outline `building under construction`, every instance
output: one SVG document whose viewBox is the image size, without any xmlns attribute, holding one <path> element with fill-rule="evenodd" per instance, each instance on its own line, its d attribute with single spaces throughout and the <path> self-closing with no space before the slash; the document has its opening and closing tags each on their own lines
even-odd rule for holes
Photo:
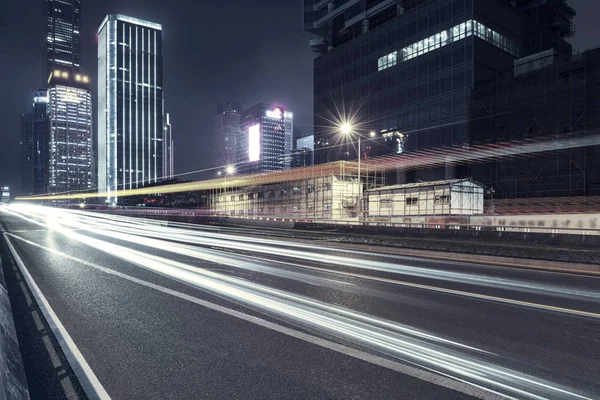
<svg viewBox="0 0 600 400">
<path fill-rule="evenodd" d="M 472 95 L 468 128 L 472 144 L 494 144 L 510 141 L 526 141 L 543 137 L 567 144 L 597 135 L 600 131 L 600 47 L 565 59 L 551 49 L 516 61 L 513 69 L 499 73 L 496 78 L 476 87 Z M 600 195 L 600 145 L 592 141 L 586 146 L 567 146 L 563 149 L 526 155 L 509 159 L 499 159 L 473 167 L 464 168 L 461 173 L 481 181 L 494 190 L 496 199 L 587 197 Z"/>
</svg>

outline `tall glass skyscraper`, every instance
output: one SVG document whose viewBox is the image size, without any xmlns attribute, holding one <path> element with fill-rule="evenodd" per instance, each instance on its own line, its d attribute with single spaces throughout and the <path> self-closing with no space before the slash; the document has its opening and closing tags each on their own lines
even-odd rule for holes
<svg viewBox="0 0 600 400">
<path fill-rule="evenodd" d="M 154 183 L 163 177 L 163 135 L 164 127 L 163 114 L 162 61 L 162 26 L 158 24 L 121 15 L 108 15 L 99 27 L 98 64 L 99 83 L 98 88 L 98 184 L 100 193 L 106 193 L 108 202 L 116 202 L 117 198 L 116 190 L 137 188 L 149 183 Z"/>
<path fill-rule="evenodd" d="M 81 36 L 80 32 L 81 10 L 81 0 L 45 0 L 47 8 L 47 31 L 46 42 L 47 64 L 46 73 L 43 79 L 48 79 L 52 71 L 58 69 L 73 74 L 80 73 L 80 50 Z"/>
<path fill-rule="evenodd" d="M 48 141 L 48 184 L 47 189 L 49 193 L 59 193 L 90 190 L 93 186 L 92 172 L 93 168 L 92 143 L 92 106 L 88 77 L 77 74 L 73 76 L 65 71 L 56 70 L 52 72 L 47 93 Z"/>
<path fill-rule="evenodd" d="M 224 101 L 217 104 L 217 115 L 215 116 L 214 159 L 216 166 L 220 167 L 235 163 L 236 159 L 236 137 L 240 128 L 242 108 L 241 104 L 234 102 Z"/>
</svg>

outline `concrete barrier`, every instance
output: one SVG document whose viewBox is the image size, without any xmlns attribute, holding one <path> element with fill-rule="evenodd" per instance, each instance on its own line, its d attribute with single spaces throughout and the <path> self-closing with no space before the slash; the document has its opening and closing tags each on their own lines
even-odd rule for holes
<svg viewBox="0 0 600 400">
<path fill-rule="evenodd" d="M 19 345 L 14 324 L 11 307 L 3 272 L 2 258 L 0 256 L 0 400 L 27 400 L 30 398 Z M 0 236 L 0 241 L 4 240 Z M 1 251 L 4 246 L 0 246 Z"/>
</svg>

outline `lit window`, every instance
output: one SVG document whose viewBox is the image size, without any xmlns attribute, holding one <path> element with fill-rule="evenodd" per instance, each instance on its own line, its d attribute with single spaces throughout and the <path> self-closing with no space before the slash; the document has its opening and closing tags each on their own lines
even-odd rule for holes
<svg viewBox="0 0 600 400">
<path fill-rule="evenodd" d="M 518 58 L 518 47 L 509 39 L 478 22 L 473 20 L 467 21 L 417 42 L 406 47 L 401 50 L 402 61 L 406 61 L 452 43 L 463 39 L 469 36 L 474 35 L 511 54 Z M 397 51 L 378 59 L 378 72 L 397 64 Z M 393 55 L 392 59 L 389 58 Z"/>
<path fill-rule="evenodd" d="M 397 64 L 397 51 L 394 52 L 389 54 L 378 59 L 378 71 L 382 71 L 383 70 L 391 67 Z"/>
</svg>

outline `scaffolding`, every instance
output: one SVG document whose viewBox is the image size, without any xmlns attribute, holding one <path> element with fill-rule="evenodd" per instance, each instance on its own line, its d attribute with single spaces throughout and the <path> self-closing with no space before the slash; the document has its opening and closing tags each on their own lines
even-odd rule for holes
<svg viewBox="0 0 600 400">
<path fill-rule="evenodd" d="M 598 134 L 600 130 L 600 99 L 597 94 L 600 90 L 600 49 L 593 49 L 567 60 L 561 60 L 554 54 L 542 52 L 543 60 L 527 66 L 521 61 L 517 61 L 518 71 L 504 71 L 488 83 L 477 85 L 472 95 L 469 129 L 472 143 L 480 144 L 530 140 L 542 137 L 551 138 L 554 142 L 565 143 Z M 497 199 L 582 197 L 582 204 L 586 196 L 600 196 L 600 147 L 597 143 L 582 147 L 567 147 L 511 159 L 495 159 L 476 168 L 470 168 L 468 175 L 493 188 Z"/>
</svg>

